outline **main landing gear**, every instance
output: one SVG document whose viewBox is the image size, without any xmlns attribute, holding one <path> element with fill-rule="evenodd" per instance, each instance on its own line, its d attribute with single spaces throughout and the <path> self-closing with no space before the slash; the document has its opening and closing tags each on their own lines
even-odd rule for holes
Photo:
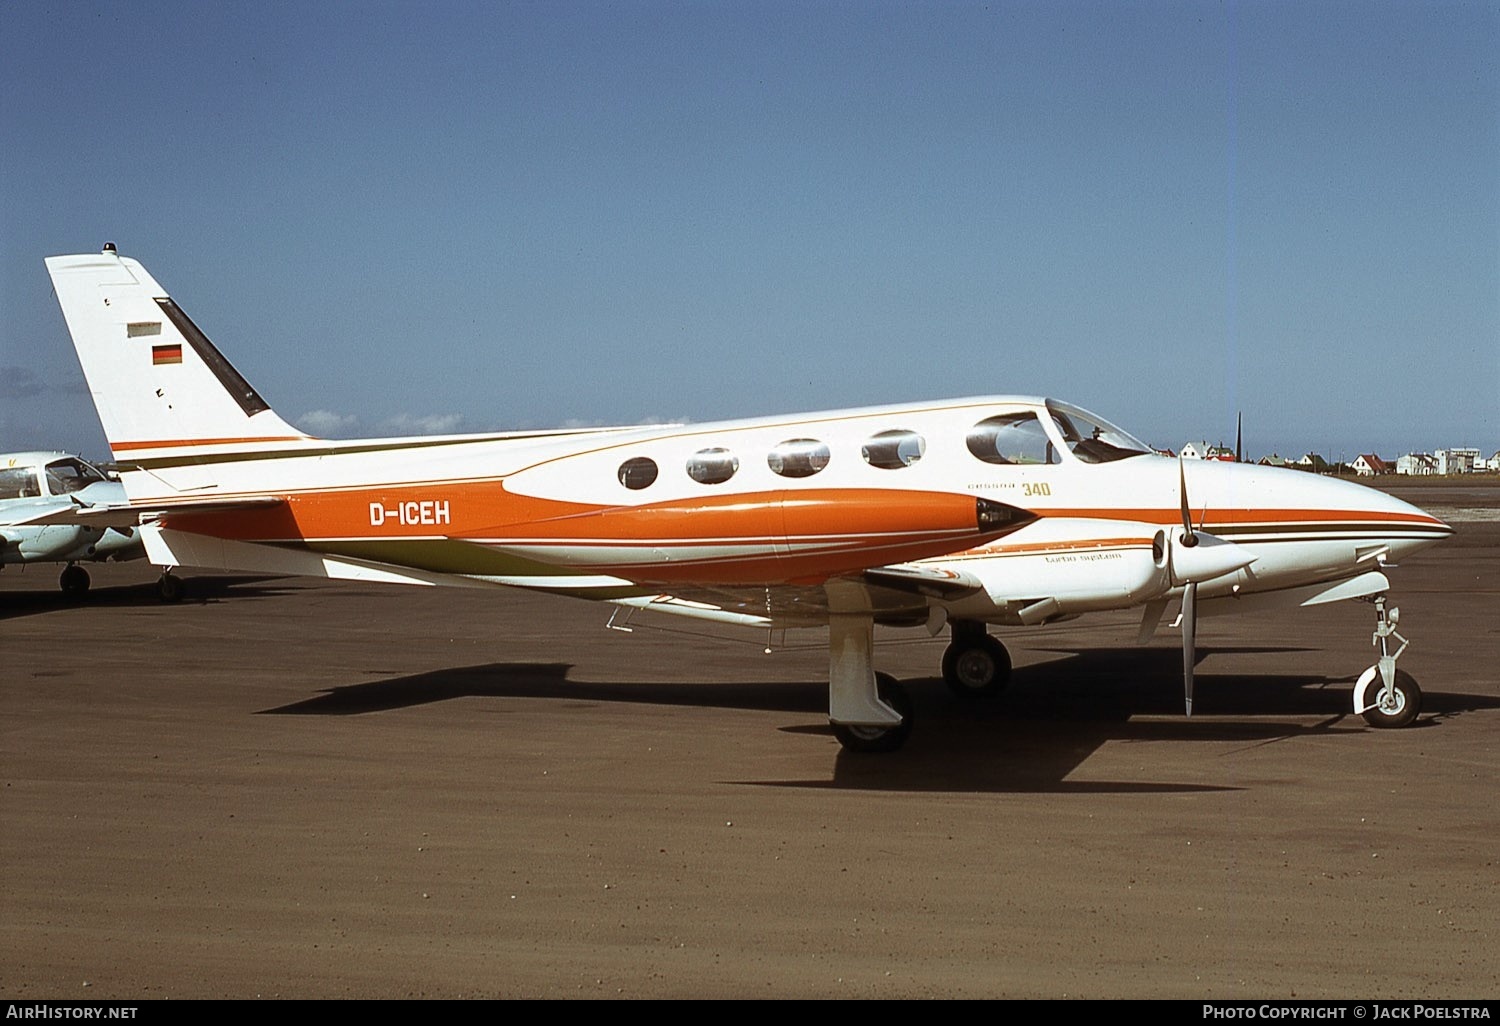
<svg viewBox="0 0 1500 1026">
<path fill-rule="evenodd" d="M 69 563 L 60 574 L 59 585 L 64 598 L 68 601 L 81 601 L 86 595 L 90 586 L 90 576 L 85 568 L 73 563 Z"/>
<path fill-rule="evenodd" d="M 893 726 L 861 725 L 830 722 L 835 736 L 845 750 L 858 753 L 882 753 L 896 751 L 904 745 L 911 731 L 913 718 L 913 705 L 906 691 L 894 677 L 879 672 L 875 675 L 879 700 L 900 716 L 900 723 Z"/>
<path fill-rule="evenodd" d="M 847 752 L 859 753 L 886 753 L 901 749 L 912 731 L 913 705 L 905 691 L 893 677 L 875 673 L 872 666 L 873 620 L 864 610 L 840 613 L 835 606 L 830 613 L 830 722 L 834 735 Z M 1003 644 L 989 636 L 982 622 L 958 621 L 953 623 L 953 639 L 943 656 L 943 676 L 958 695 L 976 698 L 991 696 L 1003 690 L 1010 678 L 1011 660 Z M 831 606 L 842 597 L 851 605 L 857 605 L 858 597 L 830 589 Z"/>
<path fill-rule="evenodd" d="M 181 601 L 184 595 L 184 585 L 181 579 L 172 574 L 172 568 L 165 568 L 157 582 L 158 598 L 164 603 L 175 603 Z"/>
<path fill-rule="evenodd" d="M 966 698 L 989 698 L 1001 692 L 1009 682 L 1012 667 L 1009 655 L 1003 644 L 988 634 L 983 622 L 965 621 L 953 621 L 952 626 L 952 641 L 945 650 L 942 660 L 942 676 L 955 695 Z"/>
<path fill-rule="evenodd" d="M 1377 623 L 1372 642 L 1381 651 L 1376 664 L 1366 669 L 1357 680 L 1353 693 L 1354 712 L 1362 716 L 1369 725 L 1380 728 L 1404 727 L 1412 723 L 1420 712 L 1421 692 L 1416 682 L 1408 673 L 1396 670 L 1396 662 L 1410 642 L 1396 630 L 1399 619 L 1399 610 L 1393 607 L 1387 611 L 1387 595 L 1381 594 L 1371 598 L 1376 610 Z M 1390 651 L 1392 637 L 1401 643 L 1394 653 Z"/>
</svg>

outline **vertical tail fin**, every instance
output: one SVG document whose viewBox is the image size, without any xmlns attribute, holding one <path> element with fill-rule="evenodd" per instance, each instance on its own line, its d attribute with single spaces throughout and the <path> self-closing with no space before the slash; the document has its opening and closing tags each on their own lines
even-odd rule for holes
<svg viewBox="0 0 1500 1026">
<path fill-rule="evenodd" d="M 120 257 L 110 244 L 100 254 L 47 257 L 46 264 L 107 438 L 116 459 L 126 463 L 136 457 L 222 446 L 236 448 L 306 440 L 307 436 L 281 419 L 136 260 Z"/>
</svg>

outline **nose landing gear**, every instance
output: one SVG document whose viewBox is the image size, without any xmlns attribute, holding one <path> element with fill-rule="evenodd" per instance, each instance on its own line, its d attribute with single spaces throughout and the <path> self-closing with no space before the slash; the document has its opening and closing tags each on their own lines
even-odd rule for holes
<svg viewBox="0 0 1500 1026">
<path fill-rule="evenodd" d="M 1387 595 L 1381 594 L 1372 598 L 1376 609 L 1377 623 L 1372 642 L 1381 651 L 1376 664 L 1366 669 L 1357 680 L 1353 693 L 1354 712 L 1362 716 L 1370 726 L 1380 728 L 1404 727 L 1412 723 L 1420 712 L 1421 692 L 1415 681 L 1408 673 L 1396 670 L 1396 662 L 1410 642 L 1396 630 L 1399 619 L 1399 609 L 1386 610 Z M 1389 651 L 1392 637 L 1401 643 L 1394 652 Z"/>
</svg>

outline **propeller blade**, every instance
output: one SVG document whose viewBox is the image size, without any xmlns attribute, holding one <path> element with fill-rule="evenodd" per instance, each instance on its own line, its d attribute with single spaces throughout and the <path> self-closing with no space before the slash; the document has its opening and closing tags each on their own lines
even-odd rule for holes
<svg viewBox="0 0 1500 1026">
<path fill-rule="evenodd" d="M 1137 639 L 1138 644 L 1144 645 L 1151 639 L 1157 628 L 1168 604 L 1168 598 L 1158 598 L 1152 600 L 1145 605 Z"/>
<path fill-rule="evenodd" d="M 1185 479 L 1185 460 L 1179 453 L 1179 484 L 1180 508 L 1184 531 L 1182 544 L 1190 548 L 1197 544 L 1197 537 L 1193 529 Z"/>
<path fill-rule="evenodd" d="M 1184 691 L 1186 715 L 1190 717 L 1192 713 L 1195 657 L 1196 609 L 1197 583 L 1190 583 L 1185 587 L 1182 603 L 1182 628 Z"/>
</svg>

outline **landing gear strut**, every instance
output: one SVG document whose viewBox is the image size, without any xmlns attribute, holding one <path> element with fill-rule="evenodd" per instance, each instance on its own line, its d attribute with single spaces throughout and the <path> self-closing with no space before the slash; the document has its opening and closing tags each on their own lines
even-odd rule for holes
<svg viewBox="0 0 1500 1026">
<path fill-rule="evenodd" d="M 857 585 L 834 581 L 824 585 L 830 601 L 829 634 L 829 719 L 834 735 L 846 751 L 857 753 L 882 753 L 895 751 L 904 745 L 913 727 L 912 706 L 904 691 L 893 678 L 873 671 L 873 619 L 867 594 Z"/>
<path fill-rule="evenodd" d="M 942 660 L 942 673 L 945 681 L 954 693 L 964 698 L 985 698 L 994 696 L 1004 689 L 1008 683 L 1011 671 L 1011 661 L 1005 646 L 987 633 L 984 624 L 970 621 L 954 621 L 952 625 L 952 641 L 945 650 Z"/>
<path fill-rule="evenodd" d="M 1396 630 L 1399 619 L 1399 610 L 1393 607 L 1388 612 L 1386 606 L 1387 596 L 1381 593 L 1372 599 L 1376 609 L 1377 623 L 1372 643 L 1379 648 L 1380 654 L 1376 664 L 1366 669 L 1357 680 L 1353 693 L 1354 711 L 1373 727 L 1384 728 L 1404 727 L 1413 722 L 1420 711 L 1421 693 L 1415 681 L 1408 673 L 1396 670 L 1396 662 L 1410 642 Z M 1401 643 L 1394 653 L 1389 650 L 1392 637 Z"/>
<path fill-rule="evenodd" d="M 858 753 L 882 753 L 896 751 L 904 745 L 911 731 L 913 705 L 904 688 L 889 674 L 877 673 L 876 678 L 879 699 L 901 716 L 900 724 L 892 726 L 868 726 L 830 722 L 833 733 L 845 750 Z"/>
</svg>

